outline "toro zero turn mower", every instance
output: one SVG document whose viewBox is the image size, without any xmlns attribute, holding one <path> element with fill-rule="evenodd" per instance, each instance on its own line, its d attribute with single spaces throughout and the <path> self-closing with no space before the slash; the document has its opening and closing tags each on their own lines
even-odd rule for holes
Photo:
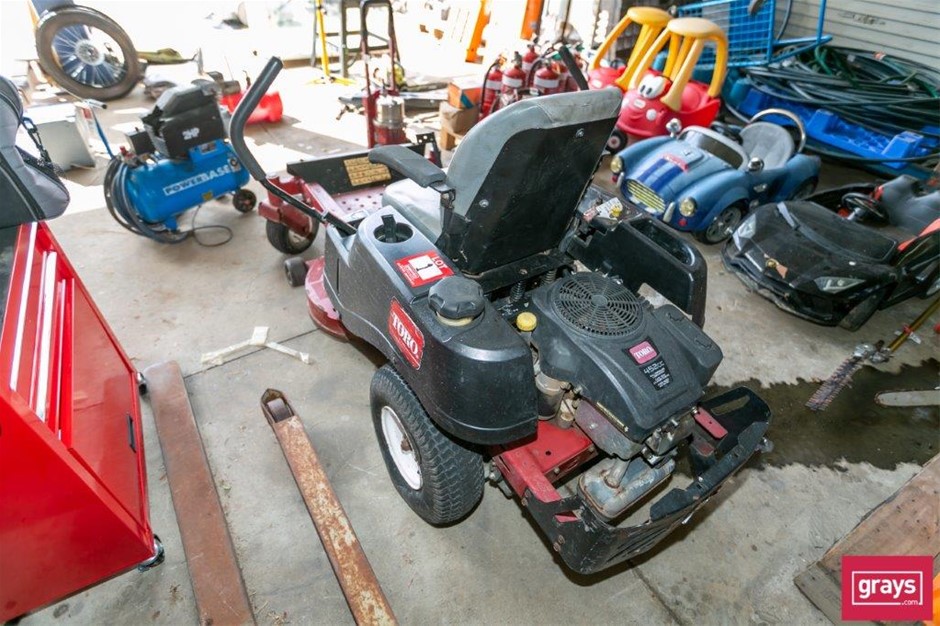
<svg viewBox="0 0 940 626">
<path fill-rule="evenodd" d="M 271 193 L 313 219 L 327 224 L 324 257 L 309 265 L 308 296 L 329 330 L 355 335 L 378 349 L 388 361 L 373 375 L 371 401 L 375 430 L 392 482 L 407 504 L 429 524 L 450 524 L 469 514 L 481 497 L 486 476 L 520 500 L 567 566 L 583 574 L 598 571 L 647 551 L 699 509 L 764 443 L 770 417 L 766 403 L 744 387 L 704 401 L 702 391 L 722 359 L 721 350 L 703 331 L 706 268 L 697 250 L 645 216 L 617 220 L 618 201 L 589 186 L 621 107 L 618 90 L 583 91 L 524 100 L 488 116 L 465 136 L 446 172 L 403 146 L 381 146 L 369 152 L 369 161 L 401 173 L 406 179 L 386 187 L 380 207 L 353 222 L 311 208 L 267 179 L 243 142 L 242 125 L 255 100 L 271 85 L 281 65 L 273 58 L 233 115 L 232 142 L 247 168 Z M 636 292 L 645 283 L 672 303 L 657 308 Z"/>
</svg>

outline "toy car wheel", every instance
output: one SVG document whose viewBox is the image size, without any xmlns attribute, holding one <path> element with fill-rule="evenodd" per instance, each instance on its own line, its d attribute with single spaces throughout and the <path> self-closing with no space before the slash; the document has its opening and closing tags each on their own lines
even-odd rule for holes
<svg viewBox="0 0 940 626">
<path fill-rule="evenodd" d="M 370 396 L 374 426 L 384 460 L 395 488 L 410 507 L 429 524 L 440 525 L 452 523 L 467 515 L 481 498 L 484 482 L 482 455 L 445 434 L 434 424 L 412 390 L 390 364 L 386 364 L 376 372 L 372 380 Z"/>
<path fill-rule="evenodd" d="M 876 312 L 884 294 L 880 291 L 867 297 L 850 310 L 838 323 L 839 327 L 851 331 L 857 331 Z"/>
<path fill-rule="evenodd" d="M 736 204 L 727 207 L 716 216 L 706 230 L 695 233 L 695 237 L 700 241 L 707 244 L 716 244 L 728 239 L 741 222 L 743 217 L 744 212 L 741 206 Z"/>
<path fill-rule="evenodd" d="M 615 154 L 620 151 L 626 146 L 627 140 L 625 134 L 618 129 L 615 129 L 607 140 L 606 149 L 609 153 Z"/>
<path fill-rule="evenodd" d="M 248 213 L 253 210 L 257 202 L 257 197 L 255 193 L 247 189 L 239 189 L 233 194 L 232 203 L 235 209 L 241 213 Z"/>
<path fill-rule="evenodd" d="M 283 253 L 294 256 L 300 254 L 308 249 L 312 244 L 315 238 L 319 224 L 314 223 L 311 234 L 305 237 L 292 231 L 285 225 L 277 222 L 267 221 L 266 226 L 266 235 L 269 242 L 274 248 Z"/>
<path fill-rule="evenodd" d="M 307 273 L 307 266 L 305 260 L 300 257 L 292 257 L 285 260 L 284 267 L 288 284 L 292 287 L 298 287 L 304 285 Z"/>
</svg>

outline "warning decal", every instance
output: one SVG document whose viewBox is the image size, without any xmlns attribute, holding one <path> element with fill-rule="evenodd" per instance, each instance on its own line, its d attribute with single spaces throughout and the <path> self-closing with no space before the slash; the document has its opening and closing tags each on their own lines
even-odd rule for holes
<svg viewBox="0 0 940 626">
<path fill-rule="evenodd" d="M 447 265 L 437 252 L 433 250 L 400 259 L 395 262 L 399 271 L 413 289 L 436 281 L 447 276 L 453 275 L 453 271 Z"/>
<path fill-rule="evenodd" d="M 388 167 L 382 164 L 371 163 L 366 156 L 345 160 L 343 164 L 347 172 L 351 185 L 357 187 L 382 182 L 386 182 L 392 179 Z"/>
</svg>

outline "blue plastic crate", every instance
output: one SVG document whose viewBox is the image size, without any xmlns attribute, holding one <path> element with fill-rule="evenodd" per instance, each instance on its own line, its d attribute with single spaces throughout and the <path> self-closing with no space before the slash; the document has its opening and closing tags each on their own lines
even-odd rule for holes
<svg viewBox="0 0 940 626">
<path fill-rule="evenodd" d="M 765 65 L 782 60 L 830 41 L 832 37 L 822 34 L 827 0 L 820 0 L 816 33 L 810 37 L 790 39 L 775 39 L 776 0 L 766 0 L 753 15 L 748 15 L 749 0 L 710 0 L 678 7 L 678 17 L 699 17 L 714 22 L 724 30 L 728 37 L 729 47 L 728 67 L 741 67 L 757 65 Z M 709 68 L 713 67 L 715 59 L 714 47 L 710 44 L 704 51 L 697 66 Z"/>
<path fill-rule="evenodd" d="M 749 0 L 712 0 L 678 7 L 679 17 L 700 17 L 713 22 L 723 29 L 728 36 L 729 48 L 729 66 L 733 67 L 766 64 L 773 58 L 774 42 L 775 0 L 767 0 L 753 16 L 748 15 Z M 713 46 L 707 46 L 699 61 L 700 66 L 714 66 L 715 52 Z"/>
</svg>

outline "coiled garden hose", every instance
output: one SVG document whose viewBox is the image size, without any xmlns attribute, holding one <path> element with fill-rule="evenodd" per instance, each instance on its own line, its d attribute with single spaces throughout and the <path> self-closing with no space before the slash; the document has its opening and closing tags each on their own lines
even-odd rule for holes
<svg viewBox="0 0 940 626">
<path fill-rule="evenodd" d="M 750 86 L 758 92 L 796 104 L 818 107 L 831 111 L 846 121 L 876 132 L 892 135 L 908 131 L 933 139 L 940 139 L 940 132 L 935 130 L 940 109 L 940 72 L 924 64 L 879 53 L 844 47 L 826 45 L 802 53 L 781 65 L 748 67 L 743 69 Z M 814 151 L 840 159 L 861 162 L 915 162 L 929 167 L 940 158 L 940 152 L 909 158 L 874 158 L 856 157 L 840 152 L 831 152 L 814 147 Z M 746 121 L 746 117 L 729 106 L 732 114 Z"/>
</svg>

